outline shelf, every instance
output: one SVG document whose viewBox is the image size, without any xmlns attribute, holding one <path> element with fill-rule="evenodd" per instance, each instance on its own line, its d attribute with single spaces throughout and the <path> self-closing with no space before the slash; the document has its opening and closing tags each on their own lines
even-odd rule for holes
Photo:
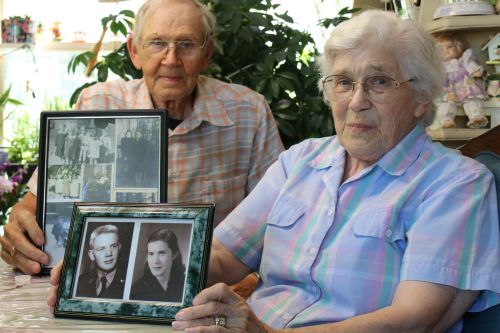
<svg viewBox="0 0 500 333">
<path fill-rule="evenodd" d="M 452 128 L 444 129 L 427 129 L 427 133 L 431 136 L 434 141 L 438 140 L 439 141 L 451 141 L 468 140 L 472 138 L 480 135 L 484 133 L 489 130 L 489 128 L 481 129 L 457 128 Z"/>
<path fill-rule="evenodd" d="M 483 30 L 495 28 L 498 28 L 500 24 L 500 15 L 475 15 L 473 16 L 454 16 L 441 18 L 434 21 L 426 22 L 423 23 L 424 27 L 427 31 L 431 33 L 435 33 L 447 31 L 466 30 Z"/>
<path fill-rule="evenodd" d="M 10 51 L 25 46 L 32 48 L 35 50 L 52 51 L 91 51 L 96 43 L 80 42 L 63 42 L 51 41 L 43 44 L 26 44 L 0 43 L 0 50 Z M 120 47 L 123 42 L 119 41 L 115 41 L 113 42 L 107 42 L 102 44 L 101 50 L 108 51 L 112 51 Z"/>
</svg>

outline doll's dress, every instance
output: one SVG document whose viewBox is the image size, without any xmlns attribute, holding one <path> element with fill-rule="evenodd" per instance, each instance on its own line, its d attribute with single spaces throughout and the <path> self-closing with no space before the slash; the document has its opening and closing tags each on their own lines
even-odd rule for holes
<svg viewBox="0 0 500 333">
<path fill-rule="evenodd" d="M 441 98 L 441 102 L 446 102 L 462 104 L 464 102 L 471 99 L 479 99 L 483 100 L 488 98 L 488 95 L 485 90 L 478 81 L 473 78 L 471 74 L 478 70 L 482 71 L 482 67 L 477 64 L 472 58 L 472 50 L 467 48 L 460 58 L 447 60 L 444 63 L 446 75 L 446 79 Z"/>
</svg>

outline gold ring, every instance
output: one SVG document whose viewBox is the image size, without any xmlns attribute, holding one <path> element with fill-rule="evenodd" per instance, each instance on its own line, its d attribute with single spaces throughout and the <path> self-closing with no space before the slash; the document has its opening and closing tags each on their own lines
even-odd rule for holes
<svg viewBox="0 0 500 333">
<path fill-rule="evenodd" d="M 16 253 L 16 249 L 14 245 L 12 245 L 10 252 L 10 256 L 13 257 L 14 257 L 14 256 Z"/>
<path fill-rule="evenodd" d="M 216 326 L 226 327 L 226 317 L 221 315 L 220 316 L 216 316 L 214 317 L 214 321 Z"/>
</svg>

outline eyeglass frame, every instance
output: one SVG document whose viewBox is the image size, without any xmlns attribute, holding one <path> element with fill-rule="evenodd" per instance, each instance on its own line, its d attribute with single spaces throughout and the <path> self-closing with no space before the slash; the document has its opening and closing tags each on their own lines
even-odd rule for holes
<svg viewBox="0 0 500 333">
<path fill-rule="evenodd" d="M 347 76 L 338 74 L 333 74 L 325 77 L 322 81 L 323 91 L 325 91 L 325 84 L 331 82 L 335 82 L 335 80 L 329 78 L 336 77 L 343 77 L 351 81 L 351 90 L 347 90 L 344 92 L 340 92 L 340 94 L 345 93 L 351 93 L 347 97 L 351 97 L 355 91 L 355 87 L 357 84 L 361 84 L 365 93 L 367 93 L 371 97 L 373 96 L 369 93 L 372 91 L 376 94 L 381 95 L 399 88 L 402 84 L 412 82 L 416 80 L 414 77 L 405 81 L 398 81 L 390 76 L 384 75 L 375 75 L 368 77 L 361 82 L 355 81 Z M 394 86 L 390 89 L 382 92 L 373 91 L 373 89 L 369 89 L 367 82 L 371 79 L 375 78 L 384 78 L 389 79 L 393 82 Z M 333 90 L 337 87 L 336 86 L 332 90 L 333 93 L 337 93 Z"/>
<path fill-rule="evenodd" d="M 151 46 L 151 42 L 155 41 L 165 43 L 163 50 L 156 53 L 151 53 L 151 56 L 155 56 L 164 55 L 170 50 L 174 49 L 175 50 L 182 50 L 182 48 L 178 48 L 178 44 L 184 42 L 189 42 L 194 44 L 193 51 L 197 51 L 205 48 L 212 34 L 206 34 L 203 44 L 199 44 L 193 41 L 188 39 L 174 40 L 164 40 L 157 38 L 149 39 L 143 42 L 142 47 L 143 51 L 147 48 L 147 44 Z M 193 56 L 195 53 L 187 55 L 188 56 Z M 182 57 L 181 53 L 176 55 Z M 172 43 L 174 46 L 173 48 L 171 47 Z"/>
</svg>

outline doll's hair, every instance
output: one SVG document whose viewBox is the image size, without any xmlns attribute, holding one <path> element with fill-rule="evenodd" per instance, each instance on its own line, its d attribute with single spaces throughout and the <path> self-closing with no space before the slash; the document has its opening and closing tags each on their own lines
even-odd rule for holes
<svg viewBox="0 0 500 333">
<path fill-rule="evenodd" d="M 448 41 L 452 42 L 454 46 L 458 49 L 460 55 L 461 54 L 462 54 L 464 50 L 464 45 L 462 41 L 455 35 L 453 33 L 445 32 L 446 33 L 441 33 L 436 35 L 435 38 L 438 44 L 443 42 Z"/>
<path fill-rule="evenodd" d="M 444 66 L 436 47 L 434 38 L 417 22 L 412 20 L 404 20 L 394 13 L 385 12 L 380 10 L 367 10 L 338 25 L 333 31 L 324 46 L 324 53 L 318 60 L 322 78 L 332 74 L 335 61 L 339 55 L 353 53 L 359 50 L 370 48 L 374 45 L 383 45 L 389 52 L 393 52 L 397 60 L 399 68 L 403 74 L 405 79 L 413 79 L 410 85 L 418 101 L 431 101 L 437 97 L 442 90 L 444 79 Z M 432 123 L 435 113 L 433 103 L 429 103 L 428 107 L 421 120 L 425 127 Z M 320 90 L 323 84 L 319 81 Z M 324 93 L 325 101 L 328 102 Z"/>
</svg>

